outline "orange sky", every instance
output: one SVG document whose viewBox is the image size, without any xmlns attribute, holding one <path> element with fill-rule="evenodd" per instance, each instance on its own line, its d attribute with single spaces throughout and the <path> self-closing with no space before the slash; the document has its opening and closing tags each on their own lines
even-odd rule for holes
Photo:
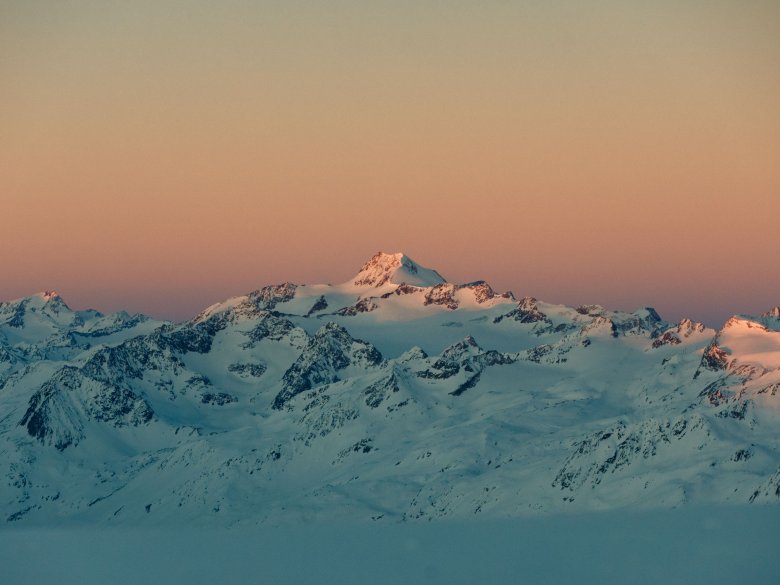
<svg viewBox="0 0 780 585">
<path fill-rule="evenodd" d="M 0 1 L 0 300 L 56 287 L 72 306 L 138 311 L 180 319 L 217 300 L 278 281 L 316 282 L 346 280 L 375 250 L 402 251 L 455 281 L 484 278 L 498 288 L 565 303 L 595 302 L 626 310 L 651 303 L 668 319 L 690 316 L 715 324 L 733 312 L 759 312 L 780 303 L 777 226 L 780 213 L 780 3 L 745 0 L 695 2 L 555 1 L 223 2 Z"/>
</svg>

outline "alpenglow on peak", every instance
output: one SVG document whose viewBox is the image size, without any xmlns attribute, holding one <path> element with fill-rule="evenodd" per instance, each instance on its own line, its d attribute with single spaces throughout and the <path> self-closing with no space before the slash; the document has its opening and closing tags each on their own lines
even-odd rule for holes
<svg viewBox="0 0 780 585">
<path fill-rule="evenodd" d="M 359 287 L 371 287 L 378 288 L 388 284 L 399 284 L 404 283 L 415 286 L 428 287 L 447 282 L 437 271 L 420 266 L 402 252 L 390 254 L 380 251 L 364 264 L 360 271 L 352 280 L 352 284 Z"/>
</svg>

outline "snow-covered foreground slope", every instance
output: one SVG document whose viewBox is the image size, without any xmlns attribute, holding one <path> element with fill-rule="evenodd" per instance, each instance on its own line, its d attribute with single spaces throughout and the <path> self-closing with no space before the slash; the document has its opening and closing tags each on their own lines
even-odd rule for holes
<svg viewBox="0 0 780 585">
<path fill-rule="evenodd" d="M 106 525 L 168 526 L 197 524 L 235 527 L 313 519 L 388 522 L 440 518 L 515 517 L 565 511 L 678 507 L 684 504 L 779 503 L 780 497 L 780 309 L 758 317 L 737 316 L 715 331 L 687 320 L 670 325 L 648 307 L 626 314 L 597 306 L 565 307 L 494 291 L 487 283 L 452 284 L 402 254 L 376 254 L 351 280 L 340 285 L 276 285 L 218 303 L 182 325 L 154 321 L 141 316 L 72 311 L 54 292 L 0 304 L 0 518 L 15 526 Z"/>
<path fill-rule="evenodd" d="M 503 520 L 477 520 L 393 525 L 328 523 L 228 531 L 166 529 L 0 530 L 0 581 L 6 585 L 71 582 L 83 585 L 169 583 L 196 585 L 258 583 L 280 585 L 319 584 L 332 585 L 418 585 L 541 585 L 574 583 L 586 585 L 729 585 L 733 584 L 776 585 L 780 580 L 780 563 L 776 555 L 780 507 L 690 507 L 673 510 L 637 512 L 616 511 Z"/>
</svg>

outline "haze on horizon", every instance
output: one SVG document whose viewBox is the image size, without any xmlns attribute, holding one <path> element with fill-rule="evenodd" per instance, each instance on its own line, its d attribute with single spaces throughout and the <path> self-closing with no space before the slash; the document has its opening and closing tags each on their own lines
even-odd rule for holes
<svg viewBox="0 0 780 585">
<path fill-rule="evenodd" d="M 401 251 L 457 283 L 485 279 L 496 289 L 567 304 L 596 303 L 619 310 L 652 305 L 668 320 L 690 317 L 718 327 L 732 313 L 760 313 L 780 303 L 777 225 L 780 208 L 780 75 L 780 3 L 756 0 L 654 2 L 576 1 L 308 2 L 192 1 L 188 3 L 0 0 L 0 209 L 5 220 L 0 238 L 0 301 L 55 287 L 73 308 L 124 309 L 177 320 L 190 317 L 209 304 L 271 283 L 345 282 L 375 251 Z"/>
</svg>

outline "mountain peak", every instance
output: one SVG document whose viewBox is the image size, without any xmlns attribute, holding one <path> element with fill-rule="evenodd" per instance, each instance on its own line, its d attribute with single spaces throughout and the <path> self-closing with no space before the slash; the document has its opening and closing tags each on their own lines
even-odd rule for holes
<svg viewBox="0 0 780 585">
<path fill-rule="evenodd" d="M 50 311 L 57 313 L 61 310 L 65 310 L 70 311 L 70 308 L 56 290 L 48 290 L 35 294 L 32 298 L 38 300 L 42 307 Z"/>
<path fill-rule="evenodd" d="M 768 311 L 762 314 L 762 317 L 765 317 L 780 318 L 780 306 L 776 306 L 774 307 Z"/>
<path fill-rule="evenodd" d="M 444 278 L 437 272 L 423 267 L 401 252 L 391 254 L 379 251 L 365 263 L 352 281 L 353 285 L 361 287 L 381 287 L 389 283 L 394 284 L 404 283 L 416 286 L 427 287 L 446 282 Z"/>
<path fill-rule="evenodd" d="M 59 294 L 56 290 L 46 290 L 46 291 L 38 293 L 34 295 L 47 302 L 52 300 L 61 298 Z"/>
</svg>

